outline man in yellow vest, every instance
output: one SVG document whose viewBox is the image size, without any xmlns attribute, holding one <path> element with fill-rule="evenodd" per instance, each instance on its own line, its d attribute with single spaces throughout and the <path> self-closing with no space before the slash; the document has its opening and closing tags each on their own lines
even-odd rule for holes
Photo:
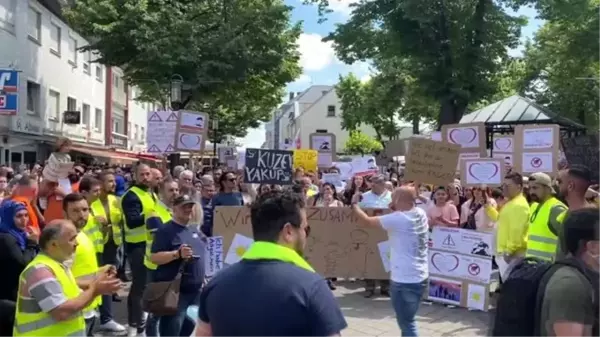
<svg viewBox="0 0 600 337">
<path fill-rule="evenodd" d="M 154 239 L 154 233 L 161 227 L 172 219 L 172 209 L 174 200 L 179 194 L 178 182 L 168 178 L 160 184 L 159 193 L 159 199 L 156 204 L 154 212 L 150 214 L 146 220 L 146 228 L 147 232 L 146 243 L 146 253 L 144 259 L 144 264 L 148 270 L 148 281 L 152 281 L 152 273 L 157 269 L 157 265 L 151 261 L 151 250 Z M 158 317 L 150 314 L 146 323 L 146 336 L 151 337 L 158 336 Z"/>
<path fill-rule="evenodd" d="M 146 282 L 147 270 L 144 264 L 144 260 L 146 245 L 146 217 L 153 213 L 155 208 L 156 197 L 152 190 L 155 181 L 152 176 L 151 171 L 149 166 L 145 164 L 139 164 L 135 169 L 135 184 L 129 188 L 121 198 L 121 208 L 123 213 L 124 225 L 124 248 L 131 269 L 132 277 L 132 281 L 130 290 L 127 301 L 128 315 L 128 324 L 131 330 L 129 334 L 143 334 L 145 331 L 145 313 L 143 312 L 141 302 Z"/>
<path fill-rule="evenodd" d="M 552 185 L 552 181 L 549 175 L 537 172 L 529 176 L 529 189 L 530 197 L 533 202 L 530 207 L 530 219 L 528 228 L 527 257 L 536 257 L 545 260 L 554 261 L 556 255 L 558 240 L 558 235 L 560 232 L 560 226 L 559 216 L 568 209 L 567 207 L 555 197 L 555 191 Z"/>
<path fill-rule="evenodd" d="M 76 250 L 78 232 L 73 223 L 67 220 L 54 220 L 45 226 L 40 236 L 39 243 L 41 251 L 27 266 L 21 274 L 20 278 L 13 336 L 86 336 L 86 326 L 82 310 L 87 307 L 100 295 L 112 293 L 120 289 L 121 283 L 108 269 L 101 270 L 95 278 L 89 282 L 87 287 L 81 290 L 69 268 L 64 265 L 65 261 L 72 258 Z"/>
</svg>

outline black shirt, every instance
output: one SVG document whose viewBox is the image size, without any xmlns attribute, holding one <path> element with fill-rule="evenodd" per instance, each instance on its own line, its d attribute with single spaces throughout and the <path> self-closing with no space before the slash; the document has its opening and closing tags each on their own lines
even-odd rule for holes
<svg viewBox="0 0 600 337">
<path fill-rule="evenodd" d="M 328 336 L 342 331 L 347 324 L 333 294 L 321 276 L 286 262 L 271 260 L 243 260 L 218 273 L 202 291 L 199 306 L 199 319 L 210 324 L 214 336 Z"/>
<path fill-rule="evenodd" d="M 11 234 L 5 233 L 0 233 L 0 251 L 2 252 L 0 255 L 0 266 L 2 266 L 2 276 L 0 279 L 0 299 L 15 301 L 16 302 L 19 282 L 19 277 L 21 273 L 37 254 L 37 246 L 34 242 L 28 241 L 25 250 L 22 250 L 16 240 Z"/>
</svg>

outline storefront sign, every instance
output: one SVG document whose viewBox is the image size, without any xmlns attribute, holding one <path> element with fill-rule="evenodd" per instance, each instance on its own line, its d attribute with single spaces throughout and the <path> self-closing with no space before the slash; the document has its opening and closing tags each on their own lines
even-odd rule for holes
<svg viewBox="0 0 600 337">
<path fill-rule="evenodd" d="M 127 136 L 125 136 L 113 133 L 111 137 L 111 145 L 117 147 L 127 149 L 127 145 L 128 141 Z"/>
<path fill-rule="evenodd" d="M 18 111 L 19 95 L 19 72 L 15 70 L 11 69 L 0 69 L 0 115 L 16 115 Z"/>
<path fill-rule="evenodd" d="M 22 116 L 15 116 L 11 118 L 11 123 L 12 131 L 16 132 L 20 132 L 30 134 L 41 135 L 43 132 L 42 122 L 38 119 Z"/>
</svg>

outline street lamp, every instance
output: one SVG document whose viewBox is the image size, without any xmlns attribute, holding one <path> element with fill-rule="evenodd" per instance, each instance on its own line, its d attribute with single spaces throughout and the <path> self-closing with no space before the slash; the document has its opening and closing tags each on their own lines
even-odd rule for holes
<svg viewBox="0 0 600 337">
<path fill-rule="evenodd" d="M 213 139 L 213 168 L 215 168 L 218 166 L 217 149 L 217 135 L 218 125 L 218 121 L 216 118 L 212 119 Z"/>
<path fill-rule="evenodd" d="M 171 93 L 171 103 L 173 110 L 179 110 L 182 100 L 183 78 L 182 76 L 178 74 L 174 74 L 171 78 L 170 95 Z"/>
</svg>

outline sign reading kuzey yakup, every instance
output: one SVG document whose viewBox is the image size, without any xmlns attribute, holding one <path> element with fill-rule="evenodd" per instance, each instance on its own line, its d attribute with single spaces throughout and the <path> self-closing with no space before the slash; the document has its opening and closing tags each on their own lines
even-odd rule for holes
<svg viewBox="0 0 600 337">
<path fill-rule="evenodd" d="M 285 185 L 292 184 L 293 168 L 293 151 L 258 149 L 252 149 L 248 148 L 245 152 L 245 158 L 244 179 L 245 183 L 275 184 Z"/>
</svg>

